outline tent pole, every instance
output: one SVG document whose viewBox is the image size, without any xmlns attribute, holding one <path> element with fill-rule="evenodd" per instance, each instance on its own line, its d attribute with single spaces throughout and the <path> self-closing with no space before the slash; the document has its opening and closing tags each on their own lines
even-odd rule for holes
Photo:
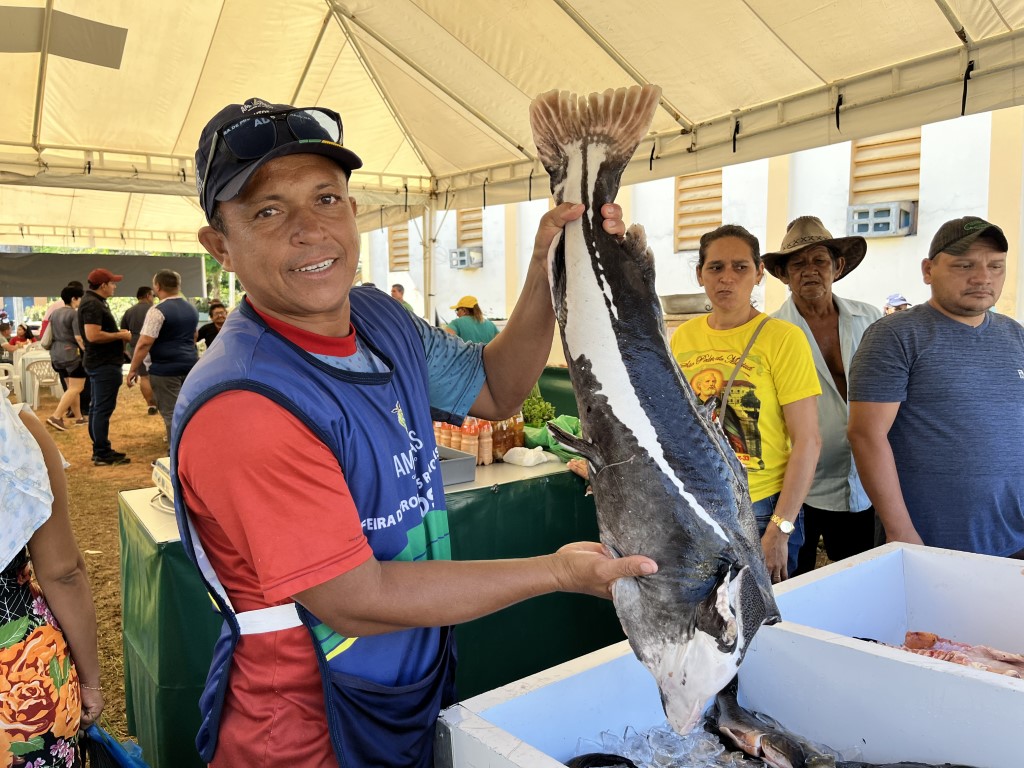
<svg viewBox="0 0 1024 768">
<path fill-rule="evenodd" d="M 424 316 L 429 324 L 433 323 L 435 303 L 433 293 L 433 270 L 434 266 L 432 257 L 434 241 L 434 213 L 435 199 L 430 197 L 422 215 L 422 262 L 424 309 Z"/>
</svg>

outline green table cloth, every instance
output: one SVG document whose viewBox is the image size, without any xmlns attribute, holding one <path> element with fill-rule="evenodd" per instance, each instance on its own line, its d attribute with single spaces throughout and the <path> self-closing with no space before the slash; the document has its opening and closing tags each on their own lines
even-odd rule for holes
<svg viewBox="0 0 1024 768">
<path fill-rule="evenodd" d="M 221 622 L 180 544 L 173 515 L 152 506 L 155 487 L 119 494 L 126 702 L 129 729 L 137 738 L 148 763 L 155 768 L 187 768 L 203 766 L 194 748 L 194 737 L 199 727 L 198 701 Z M 478 468 L 475 482 L 446 487 L 454 559 L 493 559 L 548 554 L 567 542 L 597 539 L 593 499 L 584 495 L 584 483 L 559 465 L 522 468 L 499 464 Z M 533 599 L 457 628 L 458 660 L 457 682 L 460 699 L 473 696 L 624 639 L 610 601 L 579 595 L 556 594 Z"/>
</svg>

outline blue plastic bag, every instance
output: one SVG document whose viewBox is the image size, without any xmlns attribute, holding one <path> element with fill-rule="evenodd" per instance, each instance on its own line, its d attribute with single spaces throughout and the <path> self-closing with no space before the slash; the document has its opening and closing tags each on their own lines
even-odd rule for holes
<svg viewBox="0 0 1024 768">
<path fill-rule="evenodd" d="M 111 734 L 95 723 L 82 732 L 79 742 L 85 760 L 84 765 L 88 768 L 149 768 L 148 764 L 142 759 L 142 751 L 138 744 L 133 741 L 118 742 Z"/>
</svg>

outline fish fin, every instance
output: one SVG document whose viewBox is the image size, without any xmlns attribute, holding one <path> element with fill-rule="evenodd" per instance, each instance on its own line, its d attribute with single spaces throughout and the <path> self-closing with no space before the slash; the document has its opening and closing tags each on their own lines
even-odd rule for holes
<svg viewBox="0 0 1024 768">
<path fill-rule="evenodd" d="M 530 119 L 539 158 L 550 176 L 553 195 L 559 204 L 564 200 L 564 185 L 567 169 L 568 148 L 578 142 L 597 141 L 603 144 L 607 164 L 619 167 L 610 199 L 614 199 L 614 192 L 618 186 L 618 178 L 648 130 L 659 103 L 661 89 L 653 84 L 608 90 L 583 96 L 564 91 L 552 90 L 535 98 L 530 107 Z"/>
<path fill-rule="evenodd" d="M 595 444 L 571 434 L 555 424 L 548 423 L 547 427 L 550 434 L 564 447 L 579 454 L 588 460 L 595 472 L 600 471 L 604 465 L 599 456 Z"/>
</svg>

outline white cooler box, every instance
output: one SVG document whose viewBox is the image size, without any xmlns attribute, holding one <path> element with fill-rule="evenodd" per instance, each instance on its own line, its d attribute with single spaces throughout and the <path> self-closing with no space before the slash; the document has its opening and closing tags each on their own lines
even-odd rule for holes
<svg viewBox="0 0 1024 768">
<path fill-rule="evenodd" d="M 1022 768 L 1024 760 L 1018 737 L 1024 727 L 1024 681 L 854 639 L 861 636 L 900 645 L 907 630 L 930 631 L 954 640 L 1024 653 L 1024 566 L 1022 562 L 894 543 L 786 582 L 775 590 L 785 622 L 759 631 L 740 670 L 741 704 L 770 715 L 798 734 L 840 750 L 860 749 L 859 759 L 877 762 L 911 761 L 964 763 L 982 768 Z M 555 768 L 574 755 L 579 737 L 595 740 L 603 730 L 621 733 L 628 724 L 641 731 L 664 721 L 657 687 L 624 642 L 473 698 L 442 712 L 437 739 L 437 766 L 460 768 Z"/>
</svg>

